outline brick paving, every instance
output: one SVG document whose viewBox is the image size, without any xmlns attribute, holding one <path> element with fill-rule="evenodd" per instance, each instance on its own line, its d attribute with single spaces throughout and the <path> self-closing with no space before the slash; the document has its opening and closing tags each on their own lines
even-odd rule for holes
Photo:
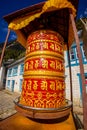
<svg viewBox="0 0 87 130">
<path fill-rule="evenodd" d="M 7 90 L 4 90 L 0 91 L 0 120 L 4 119 L 16 113 L 15 106 L 14 108 L 15 105 L 13 101 L 14 99 L 20 95 L 21 94 L 11 92 Z"/>
</svg>

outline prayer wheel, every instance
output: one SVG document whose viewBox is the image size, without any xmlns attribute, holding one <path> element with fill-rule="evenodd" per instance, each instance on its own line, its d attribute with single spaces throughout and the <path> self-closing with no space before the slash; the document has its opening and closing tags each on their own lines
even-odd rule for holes
<svg viewBox="0 0 87 130">
<path fill-rule="evenodd" d="M 29 36 L 27 40 L 26 54 L 24 68 L 23 82 L 22 87 L 22 91 L 20 99 L 20 104 L 23 104 L 21 105 L 37 108 L 59 108 L 65 105 L 65 79 L 64 60 L 64 56 L 63 39 L 61 35 L 54 31 L 48 30 L 38 30 L 29 35 Z"/>
</svg>

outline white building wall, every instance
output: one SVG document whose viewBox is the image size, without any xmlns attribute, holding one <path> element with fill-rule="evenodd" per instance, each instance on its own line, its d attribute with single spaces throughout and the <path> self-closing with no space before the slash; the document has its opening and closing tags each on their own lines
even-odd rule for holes
<svg viewBox="0 0 87 130">
<path fill-rule="evenodd" d="M 82 105 L 82 96 L 81 98 L 82 95 L 81 94 L 79 76 L 76 74 L 80 74 L 80 66 L 78 65 L 73 66 L 72 64 L 71 68 L 72 78 L 72 82 L 73 96 L 73 101 L 74 105 Z M 67 57 L 66 51 L 64 54 L 65 54 L 65 75 L 66 79 L 65 77 L 66 89 L 66 98 L 69 99 L 70 99 L 70 93 L 71 95 L 70 88 L 70 78 L 69 69 Z M 84 64 L 84 73 L 87 73 L 87 64 Z"/>
<path fill-rule="evenodd" d="M 2 85 L 4 85 L 5 75 L 5 67 L 3 65 L 0 70 L 0 88 L 1 90 L 4 86 Z"/>
<path fill-rule="evenodd" d="M 84 67 L 84 72 L 87 72 L 87 64 L 85 64 Z"/>
<path fill-rule="evenodd" d="M 73 94 L 73 98 L 74 104 L 80 104 L 80 86 L 79 79 L 77 75 L 78 72 L 79 74 L 79 67 L 71 67 L 72 77 L 72 84 Z M 66 98 L 69 99 L 70 99 L 70 92 L 71 94 L 70 89 L 70 79 L 69 68 L 66 68 L 65 70 L 66 80 L 65 78 L 66 86 Z"/>
<path fill-rule="evenodd" d="M 19 92 L 20 94 L 20 79 L 23 79 L 23 75 L 20 75 L 20 66 L 22 63 L 19 64 L 12 67 L 11 68 L 13 68 L 13 67 L 18 66 L 18 71 L 16 76 L 11 76 L 9 77 L 7 72 L 6 83 L 6 89 L 12 91 L 12 80 L 14 80 L 15 81 L 14 86 L 13 92 L 14 91 L 15 92 Z M 8 87 L 8 80 L 10 80 L 10 87 Z"/>
</svg>

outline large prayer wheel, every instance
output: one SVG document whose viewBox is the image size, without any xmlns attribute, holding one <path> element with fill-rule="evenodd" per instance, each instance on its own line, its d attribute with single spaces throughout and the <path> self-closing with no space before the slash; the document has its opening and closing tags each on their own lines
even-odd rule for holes
<svg viewBox="0 0 87 130">
<path fill-rule="evenodd" d="M 65 105 L 65 79 L 64 74 L 65 76 L 64 65 L 64 57 L 63 38 L 58 33 L 53 31 L 47 30 L 39 30 L 29 35 L 29 36 L 27 40 L 26 56 L 25 60 L 24 71 L 23 81 L 22 90 L 20 101 L 20 104 L 31 107 L 40 108 L 57 108 Z"/>
<path fill-rule="evenodd" d="M 20 98 L 18 98 L 14 101 L 16 105 L 15 106 L 17 111 L 18 111 L 25 116 L 36 119 L 52 119 L 61 118 L 70 114 L 71 108 L 72 103 L 68 100 L 65 99 L 65 73 L 64 60 L 64 56 L 63 39 L 61 35 L 54 31 L 48 30 L 38 30 L 29 35 L 27 42 L 26 53 L 24 67 L 24 73 L 23 77 L 22 92 Z"/>
</svg>

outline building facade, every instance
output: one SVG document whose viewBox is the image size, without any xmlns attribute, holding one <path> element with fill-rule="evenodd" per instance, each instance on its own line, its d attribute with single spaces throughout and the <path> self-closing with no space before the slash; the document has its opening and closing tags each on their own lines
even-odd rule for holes
<svg viewBox="0 0 87 130">
<path fill-rule="evenodd" d="M 24 65 L 24 58 L 23 58 L 19 60 L 18 60 L 10 65 L 8 67 L 6 79 L 6 89 L 11 91 L 14 92 L 21 92 L 22 86 L 23 75 Z"/>
<path fill-rule="evenodd" d="M 69 52 L 70 54 L 70 62 L 71 70 L 72 82 L 73 96 L 73 100 L 75 105 L 79 105 L 82 106 L 82 85 L 81 78 L 80 69 L 78 55 L 76 45 L 74 42 L 71 47 Z M 70 99 L 70 86 L 71 88 L 70 81 L 69 67 L 68 58 L 68 52 L 65 52 L 65 72 L 66 80 L 65 78 L 66 86 L 66 98 Z M 82 58 L 84 69 L 85 80 L 86 82 L 85 81 L 86 87 L 86 91 L 87 89 L 87 59 L 86 59 L 83 48 L 83 43 L 81 40 L 80 45 L 80 47 L 82 55 Z"/>
</svg>

